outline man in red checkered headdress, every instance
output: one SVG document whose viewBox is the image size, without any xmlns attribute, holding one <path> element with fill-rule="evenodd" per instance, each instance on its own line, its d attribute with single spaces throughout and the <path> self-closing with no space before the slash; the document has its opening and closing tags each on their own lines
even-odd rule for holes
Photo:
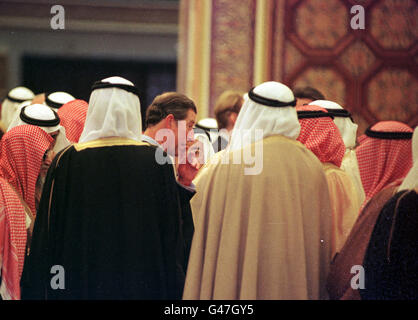
<svg viewBox="0 0 418 320">
<path fill-rule="evenodd" d="M 346 149 L 341 165 L 341 169 L 347 173 L 353 181 L 361 202 L 365 200 L 365 195 L 361 181 L 357 158 L 355 152 L 357 132 L 358 125 L 354 121 L 350 112 L 337 103 L 329 100 L 317 100 L 308 104 L 311 105 L 318 106 L 326 109 L 334 118 L 333 120 L 339 130 L 345 145 Z"/>
<path fill-rule="evenodd" d="M 61 120 L 61 125 L 65 128 L 67 137 L 68 140 L 74 143 L 77 143 L 83 131 L 87 113 L 88 107 L 88 103 L 83 100 L 77 99 L 69 102 L 63 105 L 57 112 Z"/>
<path fill-rule="evenodd" d="M 296 108 L 301 126 L 301 131 L 297 140 L 301 142 L 317 156 L 322 163 L 327 180 L 333 214 L 333 235 L 332 248 L 333 254 L 337 253 L 342 247 L 357 217 L 361 202 L 355 187 L 354 183 L 348 174 L 340 168 L 346 149 L 341 135 L 330 114 L 323 108 L 311 105 L 301 106 Z"/>
<path fill-rule="evenodd" d="M 30 104 L 30 101 L 27 101 L 18 106 L 18 110 L 15 115 L 15 117 L 8 128 L 8 131 L 17 126 L 24 125 L 34 125 L 38 126 L 48 133 L 54 140 L 54 152 L 57 153 L 69 146 L 70 142 L 67 138 L 65 128 L 60 125 L 60 119 L 56 111 L 49 107 L 43 104 Z"/>
<path fill-rule="evenodd" d="M 327 287 L 331 299 L 356 300 L 364 298 L 362 293 L 366 292 L 366 298 L 374 293 L 380 295 L 378 299 L 391 297 L 402 300 L 406 298 L 405 292 L 414 286 L 414 283 L 408 280 L 401 287 L 398 282 L 396 290 L 388 290 L 399 278 L 411 276 L 414 278 L 411 266 L 399 268 L 397 272 L 388 272 L 390 281 L 386 283 L 387 277 L 380 278 L 389 268 L 393 268 L 402 264 L 416 260 L 416 249 L 407 248 L 408 244 L 415 246 L 413 234 L 416 234 L 414 214 L 408 217 L 408 208 L 403 208 L 403 213 L 399 211 L 394 230 L 393 239 L 404 241 L 401 245 L 402 250 L 395 249 L 399 254 L 389 262 L 386 258 L 386 253 L 390 252 L 388 244 L 388 240 L 392 223 L 392 218 L 387 217 L 390 201 L 392 197 L 392 209 L 397 200 L 402 200 L 401 191 L 411 191 L 408 197 L 413 196 L 413 189 L 416 188 L 417 165 L 415 171 L 411 169 L 403 182 L 402 181 L 411 166 L 411 143 L 412 131 L 407 125 L 393 121 L 383 121 L 366 130 L 366 134 L 362 136 L 362 145 L 356 149 L 360 154 L 358 158 L 363 181 L 367 187 L 365 191 L 369 198 L 364 204 L 360 214 L 345 244 L 340 253 L 333 262 L 328 276 Z M 354 290 L 351 285 L 352 274 L 351 269 L 353 265 L 362 265 L 366 273 L 366 282 L 364 290 Z M 418 156 L 418 133 L 416 128 L 414 151 Z M 367 277 L 367 272 L 378 272 L 369 283 Z M 409 229 L 398 225 L 400 219 L 408 219 L 408 223 L 400 223 L 404 226 L 409 225 Z M 410 205 L 411 212 L 415 213 L 417 209 Z M 371 251 L 368 260 L 366 253 L 369 247 Z M 389 210 L 393 214 L 398 210 Z M 380 248 L 377 252 L 374 248 Z M 405 274 L 402 270 L 408 270 Z M 386 287 L 385 291 L 380 289 Z M 413 198 L 408 201 L 413 202 Z M 376 299 L 377 295 L 372 298 Z"/>
<path fill-rule="evenodd" d="M 400 184 L 412 166 L 412 151 L 411 142 L 413 130 L 406 124 L 396 121 L 381 121 L 367 129 L 359 147 L 356 150 L 361 178 L 366 196 L 363 206 L 377 193 L 387 186 L 393 183 Z"/>
<path fill-rule="evenodd" d="M 53 138 L 39 127 L 28 125 L 23 125 L 14 128 L 3 136 L 1 147 L 0 172 L 0 243 L 1 279 L 0 292 L 2 299 L 20 299 L 20 288 L 19 284 L 23 266 L 28 237 L 30 235 L 36 213 L 36 193 L 40 193 L 42 186 L 36 186 L 40 175 L 45 175 L 54 153 L 49 151 L 53 146 Z"/>
</svg>

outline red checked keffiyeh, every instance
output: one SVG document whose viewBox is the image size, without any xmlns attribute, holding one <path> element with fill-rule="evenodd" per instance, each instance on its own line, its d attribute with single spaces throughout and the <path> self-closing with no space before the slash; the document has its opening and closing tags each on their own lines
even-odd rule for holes
<svg viewBox="0 0 418 320">
<path fill-rule="evenodd" d="M 20 300 L 20 280 L 23 268 L 27 237 L 25 222 L 25 213 L 24 208 L 19 198 L 6 180 L 0 177 L 0 244 L 1 274 L 0 295 L 3 300 Z"/>
<path fill-rule="evenodd" d="M 64 127 L 66 131 L 66 135 L 68 140 L 73 143 L 78 143 L 79 139 L 84 128 L 85 119 L 87 114 L 88 104 L 86 101 L 77 99 L 78 100 L 73 100 L 65 104 L 58 109 L 58 114 L 61 120 L 60 124 Z"/>
<path fill-rule="evenodd" d="M 364 204 L 385 187 L 405 177 L 412 166 L 412 141 L 411 139 L 413 130 L 408 125 L 395 121 L 381 121 L 368 129 L 356 151 L 359 166 L 360 174 L 366 197 Z M 387 133 L 387 137 L 372 137 L 377 135 L 372 132 L 383 132 Z M 406 135 L 411 137 L 402 137 L 402 133 L 407 133 Z M 397 136 L 397 132 L 401 134 Z"/>
<path fill-rule="evenodd" d="M 50 147 L 53 142 L 53 138 L 46 132 L 37 126 L 27 125 L 22 125 L 11 129 L 3 136 L 1 146 L 0 171 L 0 175 L 12 185 L 15 190 L 19 193 L 30 209 L 33 215 L 36 216 L 35 195 L 35 190 L 36 184 L 40 171 L 44 154 Z"/>
<path fill-rule="evenodd" d="M 26 230 L 26 215 L 24 207 L 17 193 L 19 193 L 34 215 L 36 214 L 35 203 L 35 193 L 36 183 L 41 167 L 44 153 L 50 148 L 53 141 L 52 137 L 39 127 L 30 125 L 22 125 L 12 129 L 3 136 L 1 147 L 0 171 L 0 252 L 2 261 L 1 270 L 2 282 L 0 286 L 0 293 L 3 299 L 20 299 L 20 279 L 23 268 L 27 237 Z"/>
<path fill-rule="evenodd" d="M 322 163 L 331 163 L 340 168 L 345 152 L 345 147 L 344 142 L 338 129 L 331 117 L 318 117 L 316 118 L 311 118 L 299 119 L 301 130 L 297 140 L 301 142 L 317 156 Z M 328 112 L 323 108 L 311 105 L 307 105 L 295 108 L 298 111 L 322 111 L 326 113 Z"/>
</svg>

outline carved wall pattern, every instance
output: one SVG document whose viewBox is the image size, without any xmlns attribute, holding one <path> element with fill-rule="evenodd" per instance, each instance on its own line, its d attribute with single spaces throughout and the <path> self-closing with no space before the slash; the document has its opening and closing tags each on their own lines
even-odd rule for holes
<svg viewBox="0 0 418 320">
<path fill-rule="evenodd" d="M 217 98 L 223 91 L 227 89 L 246 91 L 252 86 L 253 72 L 253 60 L 255 17 L 255 0 L 213 0 L 212 5 L 211 66 L 210 89 L 210 108 L 212 111 Z"/>
<path fill-rule="evenodd" d="M 414 126 L 418 124 L 418 69 L 417 65 L 418 55 L 418 2 L 414 0 L 365 0 L 361 1 L 343 0 L 291 0 L 286 2 L 284 30 L 275 32 L 284 32 L 283 54 L 273 52 L 273 65 L 278 63 L 277 59 L 282 59 L 280 74 L 276 69 L 272 79 L 282 81 L 292 87 L 297 86 L 309 85 L 317 88 L 325 94 L 327 99 L 336 101 L 352 112 L 360 127 L 359 133 L 363 132 L 366 127 L 380 120 L 392 119 L 402 121 Z M 365 30 L 353 30 L 350 26 L 350 20 L 354 15 L 350 13 L 350 8 L 357 3 L 365 7 Z M 276 11 L 275 18 L 279 17 L 280 13 Z M 274 50 L 281 46 L 273 45 Z"/>
</svg>

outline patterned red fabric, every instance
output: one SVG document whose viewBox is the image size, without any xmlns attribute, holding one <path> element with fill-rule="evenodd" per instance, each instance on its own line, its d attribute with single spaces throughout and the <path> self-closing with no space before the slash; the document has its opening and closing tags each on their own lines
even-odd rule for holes
<svg viewBox="0 0 418 320">
<path fill-rule="evenodd" d="M 376 194 L 388 185 L 399 179 L 403 179 L 412 167 L 412 139 L 401 139 L 397 140 L 393 139 L 381 139 L 364 136 L 360 144 L 356 149 L 356 153 L 362 182 L 366 196 L 363 206 Z M 413 132 L 412 128 L 405 124 L 395 121 L 381 121 L 370 128 L 374 131 L 389 132 Z"/>
<path fill-rule="evenodd" d="M 359 145 L 368 137 L 364 134 L 362 134 L 362 135 L 358 137 L 357 141 Z"/>
<path fill-rule="evenodd" d="M 331 163 L 340 168 L 345 152 L 345 147 L 344 142 L 338 129 L 331 117 L 323 117 L 321 118 L 313 118 L 299 119 L 301 127 L 300 136 L 296 139 L 301 142 L 317 156 L 322 163 Z M 295 108 L 298 111 L 320 111 L 327 112 L 326 109 L 317 106 L 309 105 L 308 105 Z"/>
<path fill-rule="evenodd" d="M 23 268 L 27 237 L 25 222 L 25 215 L 24 208 L 19 198 L 6 180 L 0 177 L 0 260 L 2 260 L 1 269 L 1 275 L 2 281 L 0 287 L 1 298 L 9 300 L 20 300 L 20 280 Z"/>
<path fill-rule="evenodd" d="M 36 182 L 40 172 L 44 154 L 50 147 L 54 140 L 51 136 L 39 127 L 30 125 L 21 125 L 13 128 L 3 136 L 1 146 L 0 169 L 0 175 L 10 183 L 21 196 L 31 210 L 33 215 L 36 215 L 35 196 L 35 192 Z"/>
<path fill-rule="evenodd" d="M 78 142 L 84 127 L 86 117 L 88 108 L 88 103 L 83 100 L 76 99 L 69 102 L 65 104 L 60 108 L 58 110 L 58 114 L 61 120 L 61 124 L 65 129 L 67 138 L 70 142 L 74 143 Z"/>
</svg>

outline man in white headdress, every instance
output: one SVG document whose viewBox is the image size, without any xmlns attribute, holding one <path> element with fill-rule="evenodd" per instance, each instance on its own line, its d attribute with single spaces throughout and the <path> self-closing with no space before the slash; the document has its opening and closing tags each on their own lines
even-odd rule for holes
<svg viewBox="0 0 418 320">
<path fill-rule="evenodd" d="M 199 164 L 203 165 L 209 161 L 211 157 L 215 154 L 212 143 L 211 142 L 209 133 L 207 131 L 199 132 L 199 131 L 198 127 L 195 131 L 194 137 L 196 142 L 195 148 L 198 152 L 198 156 Z"/>
<path fill-rule="evenodd" d="M 22 285 L 22 299 L 181 299 L 185 276 L 184 249 L 177 187 L 172 164 L 158 164 L 155 159 L 156 147 L 141 141 L 141 113 L 137 88 L 128 80 L 118 77 L 111 77 L 95 83 L 92 88 L 84 130 L 78 143 L 70 146 L 56 156 L 48 172 L 34 229 L 31 251 L 24 266 Z M 65 290 L 55 290 L 51 286 L 50 270 L 54 266 L 61 266 L 65 271 Z"/>
<path fill-rule="evenodd" d="M 244 98 L 244 103 L 233 130 L 230 145 L 221 154 L 219 162 L 210 161 L 199 179 L 196 195 L 191 202 L 195 224 L 195 231 L 189 261 L 183 299 L 315 299 L 326 298 L 325 281 L 331 257 L 331 210 L 327 182 L 320 163 L 313 153 L 295 139 L 299 136 L 300 126 L 295 108 L 296 101 L 291 90 L 279 82 L 266 82 L 252 89 Z M 248 162 L 246 156 L 255 154 L 255 164 Z M 250 170 L 260 166 L 261 170 Z"/>
<path fill-rule="evenodd" d="M 212 118 L 203 118 L 196 123 L 194 130 L 194 137 L 196 141 L 194 146 L 198 153 L 199 163 L 202 165 L 208 162 L 210 158 L 214 155 L 214 151 L 213 144 L 216 140 L 218 136 L 218 127 L 216 119 Z"/>
<path fill-rule="evenodd" d="M 217 122 L 215 118 L 203 118 L 198 121 L 195 126 L 198 129 L 200 129 L 207 132 L 208 133 L 209 141 L 214 144 L 218 136 L 218 126 Z"/>
<path fill-rule="evenodd" d="M 7 131 L 8 131 L 17 126 L 30 124 L 31 125 L 35 125 L 40 127 L 55 139 L 53 150 L 56 154 L 71 144 L 66 137 L 65 128 L 60 125 L 60 119 L 57 113 L 51 108 L 45 105 L 41 104 L 33 104 L 32 106 L 30 101 L 27 101 L 19 105 L 17 114 L 16 114 Z"/>
<path fill-rule="evenodd" d="M 1 127 L 0 129 L 4 132 L 6 132 L 11 122 L 14 118 L 18 107 L 21 103 L 28 100 L 32 100 L 34 97 L 34 93 L 29 89 L 25 87 L 20 86 L 10 90 L 7 96 L 2 103 L 1 112 Z"/>
<path fill-rule="evenodd" d="M 75 99 L 73 96 L 68 93 L 60 91 L 56 92 L 50 93 L 45 94 L 45 104 L 52 108 L 57 109 L 58 109 L 65 104 Z"/>
<path fill-rule="evenodd" d="M 358 125 L 354 123 L 354 122 L 349 111 L 345 110 L 342 106 L 334 102 L 326 100 L 316 100 L 308 104 L 325 108 L 333 117 L 333 121 L 338 128 L 346 147 L 346 151 L 340 167 L 343 170 L 351 177 L 357 191 L 360 202 L 362 204 L 365 198 L 365 194 L 361 180 L 359 168 L 355 150 L 356 145 L 357 131 Z"/>
<path fill-rule="evenodd" d="M 416 189 L 418 186 L 418 126 L 416 126 L 413 133 L 412 140 L 412 155 L 413 163 L 412 167 L 400 186 L 399 185 L 398 191 L 409 190 Z"/>
</svg>

